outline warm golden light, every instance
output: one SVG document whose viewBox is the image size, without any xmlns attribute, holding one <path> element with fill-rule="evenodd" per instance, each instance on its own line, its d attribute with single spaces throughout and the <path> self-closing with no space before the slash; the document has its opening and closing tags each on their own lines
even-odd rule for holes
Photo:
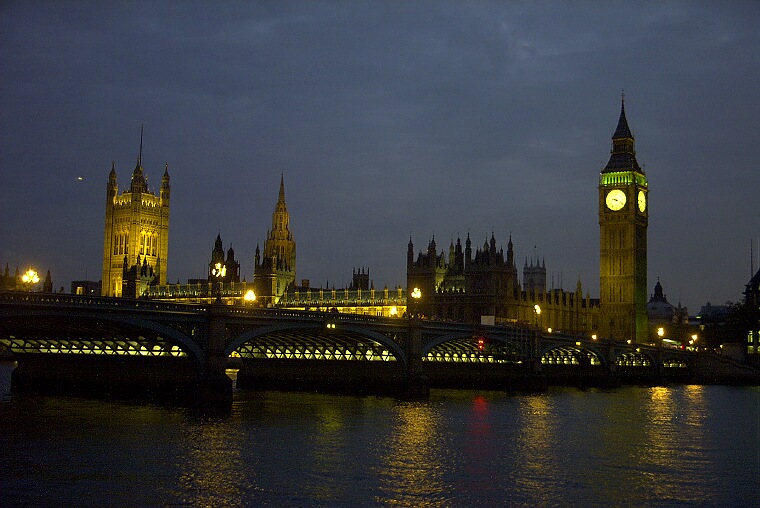
<svg viewBox="0 0 760 508">
<path fill-rule="evenodd" d="M 663 337 L 664 335 L 664 329 L 663 327 L 659 327 L 657 330 L 657 334 L 659 337 Z"/>
<path fill-rule="evenodd" d="M 597 334 L 594 334 L 591 336 L 592 340 L 597 340 Z"/>
<path fill-rule="evenodd" d="M 552 329 L 550 326 L 548 329 L 547 327 L 547 332 L 550 333 L 552 333 Z"/>
<path fill-rule="evenodd" d="M 212 270 L 212 275 L 213 275 L 220 278 L 225 276 L 226 274 L 226 266 L 221 263 L 217 262 Z"/>
<path fill-rule="evenodd" d="M 243 297 L 246 302 L 251 302 L 255 301 L 256 297 L 256 296 L 253 290 L 248 290 Z"/>
<path fill-rule="evenodd" d="M 542 314 L 541 313 L 541 307 L 537 304 L 535 304 L 534 307 L 534 312 L 538 315 Z"/>
<path fill-rule="evenodd" d="M 411 296 L 415 299 L 420 299 L 421 297 L 421 290 L 417 287 L 415 287 L 411 293 Z"/>
<path fill-rule="evenodd" d="M 693 333 L 691 337 L 692 341 L 697 341 L 698 337 L 698 335 Z"/>
<path fill-rule="evenodd" d="M 35 284 L 39 282 L 39 277 L 36 271 L 30 268 L 29 270 L 22 275 L 22 280 L 24 283 Z"/>
<path fill-rule="evenodd" d="M 390 309 L 390 314 L 391 316 L 395 316 L 398 315 L 398 311 L 396 306 L 392 306 Z"/>
</svg>

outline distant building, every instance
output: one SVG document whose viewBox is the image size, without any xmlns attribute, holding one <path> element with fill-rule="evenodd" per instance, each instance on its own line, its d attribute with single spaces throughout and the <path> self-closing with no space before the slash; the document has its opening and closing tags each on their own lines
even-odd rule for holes
<svg viewBox="0 0 760 508">
<path fill-rule="evenodd" d="M 254 269 L 254 287 L 258 303 L 265 306 L 276 305 L 289 288 L 293 288 L 296 277 L 296 244 L 289 228 L 289 215 L 285 200 L 284 177 L 281 177 L 278 200 L 272 216 L 272 228 L 267 234 L 267 238 L 264 243 L 263 253 L 256 246 Z"/>
<path fill-rule="evenodd" d="M 654 288 L 654 292 L 651 296 L 647 305 L 647 311 L 650 322 L 650 324 L 667 323 L 672 323 L 674 314 L 675 307 L 667 301 L 667 299 L 663 292 L 662 286 L 658 278 L 658 280 Z"/>
<path fill-rule="evenodd" d="M 71 294 L 75 295 L 96 296 L 101 296 L 101 281 L 78 280 L 80 281 L 71 281 Z"/>
<path fill-rule="evenodd" d="M 369 270 L 368 268 L 365 274 L 365 271 L 363 266 L 359 272 L 354 268 L 352 271 L 352 282 L 348 289 L 353 290 L 361 290 L 365 291 L 370 290 L 370 286 L 374 290 L 374 286 L 371 281 L 369 277 Z"/>
<path fill-rule="evenodd" d="M 502 248 L 497 248 L 494 234 L 481 248 L 473 249 L 469 233 L 463 247 L 460 239 L 451 242 L 448 254 L 437 249 L 435 238 L 431 238 L 426 250 L 416 254 L 411 238 L 407 247 L 407 311 L 436 319 L 449 320 L 479 324 L 484 321 L 499 324 L 513 323 L 572 333 L 593 335 L 598 331 L 599 300 L 591 300 L 588 295 L 584 298 L 579 280 L 573 293 L 560 289 L 546 289 L 546 261 L 525 266 L 522 275 L 528 289 L 520 285 L 514 259 L 512 239 L 508 242 L 506 254 Z"/>
<path fill-rule="evenodd" d="M 21 282 L 21 276 L 17 266 L 13 275 L 10 273 L 8 264 L 6 264 L 4 271 L 0 276 L 0 290 L 13 291 L 20 290 Z"/>
<path fill-rule="evenodd" d="M 680 344 L 687 338 L 690 329 L 688 309 L 680 305 L 680 301 L 677 307 L 669 303 L 663 291 L 659 278 L 647 304 L 647 313 L 650 327 L 649 338 L 649 343 L 656 343 L 662 339 Z M 662 328 L 662 336 L 657 332 Z"/>
<path fill-rule="evenodd" d="M 748 325 L 749 329 L 747 333 L 747 354 L 755 357 L 760 354 L 760 269 L 750 280 L 747 284 L 744 291 L 745 301 L 744 303 L 747 314 Z"/>
<path fill-rule="evenodd" d="M 221 283 L 240 282 L 240 263 L 235 260 L 235 254 L 232 246 L 228 249 L 226 259 L 220 234 L 218 234 L 209 264 L 208 275 L 208 283 Z"/>
<path fill-rule="evenodd" d="M 142 132 L 141 143 L 136 166 L 133 172 L 129 189 L 119 195 L 115 163 L 112 164 L 107 187 L 101 292 L 103 296 L 139 296 L 147 281 L 147 285 L 166 285 L 168 250 L 170 190 L 170 181 L 167 164 L 163 175 L 159 195 L 150 192 L 142 164 Z"/>
<path fill-rule="evenodd" d="M 20 273 L 17 266 L 14 273 L 15 274 L 11 275 L 7 262 L 3 273 L 0 273 L 0 290 L 11 291 L 28 291 L 35 288 L 36 284 L 23 281 L 24 274 Z M 53 291 L 52 280 L 51 275 L 48 269 L 39 291 L 45 293 L 52 293 Z"/>
</svg>

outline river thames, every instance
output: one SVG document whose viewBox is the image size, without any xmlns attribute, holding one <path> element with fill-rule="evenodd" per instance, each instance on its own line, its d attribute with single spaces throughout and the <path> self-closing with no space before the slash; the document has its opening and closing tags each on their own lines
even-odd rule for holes
<svg viewBox="0 0 760 508">
<path fill-rule="evenodd" d="M 760 490 L 760 387 L 676 385 L 668 387 L 625 387 L 608 390 L 551 389 L 547 394 L 526 395 L 487 391 L 432 390 L 429 402 L 403 402 L 390 398 L 278 392 L 236 392 L 232 413 L 223 417 L 206 417 L 186 408 L 148 403 L 9 393 L 7 374 L 0 385 L 0 497 L 4 506 L 467 506 L 757 506 Z"/>
</svg>

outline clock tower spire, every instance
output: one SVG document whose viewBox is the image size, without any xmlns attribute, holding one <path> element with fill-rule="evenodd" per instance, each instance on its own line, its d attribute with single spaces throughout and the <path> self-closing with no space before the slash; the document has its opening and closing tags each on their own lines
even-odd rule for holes
<svg viewBox="0 0 760 508">
<path fill-rule="evenodd" d="M 616 340 L 630 340 L 634 342 L 646 342 L 648 335 L 648 322 L 646 309 L 647 295 L 647 265 L 648 183 L 645 173 L 636 160 L 634 137 L 628 124 L 623 96 L 621 100 L 621 110 L 617 126 L 612 136 L 612 147 L 609 161 L 600 173 L 599 188 L 600 262 L 600 299 L 602 316 L 600 326 L 603 335 Z"/>
</svg>

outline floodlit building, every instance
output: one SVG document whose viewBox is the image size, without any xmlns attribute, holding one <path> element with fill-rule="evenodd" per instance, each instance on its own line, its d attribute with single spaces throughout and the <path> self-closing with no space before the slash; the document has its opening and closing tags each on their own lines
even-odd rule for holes
<svg viewBox="0 0 760 508">
<path fill-rule="evenodd" d="M 296 245 L 290 227 L 290 219 L 285 200 L 284 177 L 281 176 L 280 188 L 277 202 L 272 217 L 272 228 L 267 233 L 262 254 L 257 244 L 255 253 L 254 274 L 254 287 L 259 303 L 266 306 L 277 304 L 282 296 L 294 283 L 296 276 Z"/>
<path fill-rule="evenodd" d="M 170 194 L 170 181 L 167 163 L 161 182 L 160 190 L 158 195 L 149 190 L 147 178 L 142 165 L 142 132 L 140 150 L 135 168 L 132 174 L 129 188 L 120 194 L 118 189 L 117 176 L 114 162 L 108 176 L 102 272 L 102 296 L 139 297 L 149 285 L 166 285 L 168 250 Z"/>
<path fill-rule="evenodd" d="M 469 233 L 462 248 L 461 238 L 451 242 L 448 254 L 444 251 L 439 252 L 434 238 L 430 239 L 426 251 L 420 251 L 416 256 L 411 238 L 407 247 L 407 312 L 435 319 L 448 320 L 481 324 L 518 324 L 571 333 L 593 335 L 598 328 L 598 301 L 590 298 L 588 294 L 584 297 L 580 280 L 574 292 L 556 288 L 546 288 L 546 261 L 525 263 L 522 274 L 523 286 L 519 282 L 514 257 L 513 241 L 509 239 L 506 252 L 497 246 L 494 233 L 480 248 L 473 249 Z"/>
<path fill-rule="evenodd" d="M 600 233 L 600 276 L 601 334 L 605 337 L 643 343 L 648 341 L 649 328 L 647 314 L 647 234 L 649 209 L 648 202 L 649 187 L 647 178 L 636 159 L 634 138 L 627 121 L 623 100 L 617 127 L 612 137 L 612 147 L 609 161 L 600 173 L 598 202 Z"/>
</svg>

